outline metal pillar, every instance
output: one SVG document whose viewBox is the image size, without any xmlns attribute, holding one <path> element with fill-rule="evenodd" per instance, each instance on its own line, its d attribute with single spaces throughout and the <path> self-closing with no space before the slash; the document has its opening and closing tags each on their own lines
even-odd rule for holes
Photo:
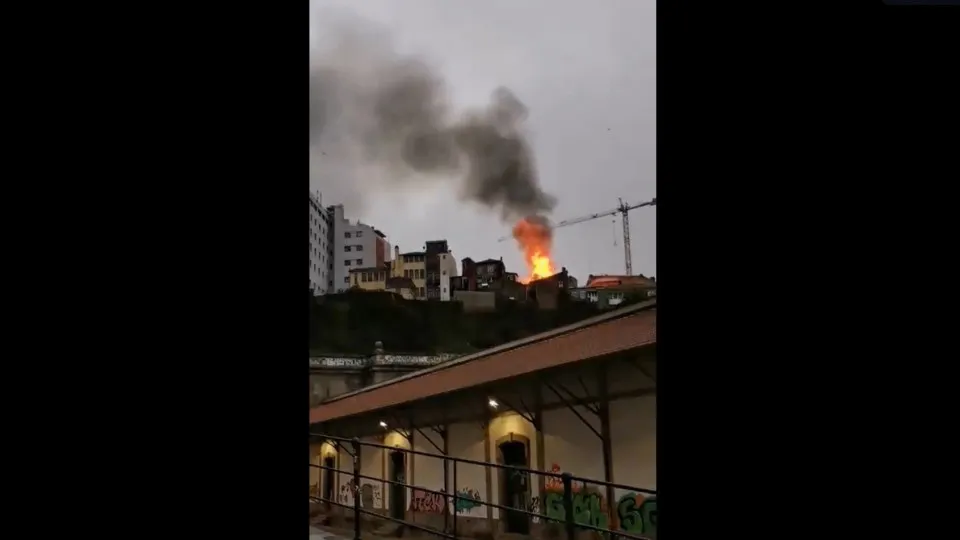
<svg viewBox="0 0 960 540">
<path fill-rule="evenodd" d="M 599 392 L 599 399 L 598 414 L 600 422 L 604 475 L 604 480 L 609 483 L 613 482 L 612 444 L 609 414 L 609 406 L 606 364 L 602 364 L 598 370 Z M 612 530 L 616 528 L 615 520 L 617 515 L 613 507 L 614 503 L 614 486 L 607 484 L 606 490 L 608 521 Z"/>
</svg>

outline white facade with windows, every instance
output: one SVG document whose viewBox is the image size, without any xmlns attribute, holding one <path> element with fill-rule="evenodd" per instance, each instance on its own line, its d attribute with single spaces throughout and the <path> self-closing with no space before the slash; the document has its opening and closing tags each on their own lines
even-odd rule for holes
<svg viewBox="0 0 960 540">
<path fill-rule="evenodd" d="M 309 232 L 310 266 L 309 277 L 311 291 L 317 296 L 331 291 L 334 285 L 333 276 L 333 244 L 332 240 L 333 228 L 330 214 L 327 209 L 323 207 L 321 193 L 310 193 L 310 227 Z"/>
<path fill-rule="evenodd" d="M 357 268 L 366 268 L 378 266 L 391 259 L 391 249 L 383 234 L 372 226 L 359 222 L 351 223 L 344 215 L 344 208 L 342 204 L 330 207 L 332 214 L 331 220 L 333 227 L 332 244 L 333 256 L 331 292 L 342 292 L 350 288 L 350 281 L 349 270 Z"/>
<path fill-rule="evenodd" d="M 452 253 L 448 252 L 439 254 L 440 260 L 440 267 L 441 271 L 440 280 L 440 297 L 441 301 L 450 301 L 452 298 L 452 291 L 450 287 L 450 279 L 458 274 L 458 263 Z"/>
</svg>

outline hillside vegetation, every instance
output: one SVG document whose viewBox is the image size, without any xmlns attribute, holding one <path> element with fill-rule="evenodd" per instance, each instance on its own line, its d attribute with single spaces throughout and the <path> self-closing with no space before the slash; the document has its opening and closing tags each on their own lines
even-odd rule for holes
<svg viewBox="0 0 960 540">
<path fill-rule="evenodd" d="M 428 354 L 447 353 L 470 353 L 577 322 L 600 313 L 595 303 L 574 301 L 563 295 L 556 310 L 538 310 L 533 303 L 512 302 L 488 313 L 464 313 L 460 302 L 443 302 L 408 300 L 392 293 L 352 290 L 345 293 L 310 298 L 310 343 L 311 355 L 334 354 L 372 354 L 375 342 L 380 340 L 387 352 Z M 642 299 L 638 297 L 627 300 L 622 306 Z"/>
</svg>

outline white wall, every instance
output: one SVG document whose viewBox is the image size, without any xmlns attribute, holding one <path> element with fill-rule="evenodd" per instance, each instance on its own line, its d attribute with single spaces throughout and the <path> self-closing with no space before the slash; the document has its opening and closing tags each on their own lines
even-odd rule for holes
<svg viewBox="0 0 960 540">
<path fill-rule="evenodd" d="M 602 445 L 601 440 L 569 409 L 565 407 L 560 409 L 545 411 L 543 415 L 544 437 L 544 466 L 549 470 L 554 464 L 558 465 L 561 472 L 566 472 L 572 475 L 598 479 L 604 479 Z M 598 418 L 590 411 L 582 407 L 575 407 L 575 410 L 599 432 L 600 428 Z"/>
<path fill-rule="evenodd" d="M 478 422 L 449 425 L 448 437 L 448 449 L 451 456 L 483 462 L 485 461 L 484 447 L 484 431 Z M 459 492 L 478 493 L 481 500 L 486 501 L 486 475 L 484 467 L 477 465 L 460 463 L 456 464 L 457 486 Z M 465 510 L 458 515 L 472 517 L 486 517 L 486 507 L 480 506 Z M 449 463 L 450 470 L 449 474 L 451 492 L 453 488 L 454 463 Z"/>
<path fill-rule="evenodd" d="M 378 236 L 372 226 L 355 222 L 351 223 L 345 216 L 343 205 L 336 205 L 332 216 L 333 232 L 333 292 L 349 289 L 349 270 L 353 268 L 368 268 L 376 265 L 376 245 Z M 383 261 L 391 260 L 390 244 L 385 242 Z M 350 246 L 351 251 L 345 251 L 346 246 Z"/>
<path fill-rule="evenodd" d="M 452 292 L 450 289 L 450 278 L 456 276 L 458 272 L 458 263 L 452 253 L 442 253 L 440 256 L 440 268 L 441 272 L 440 279 L 440 285 L 441 301 L 450 301 L 452 297 Z"/>
</svg>

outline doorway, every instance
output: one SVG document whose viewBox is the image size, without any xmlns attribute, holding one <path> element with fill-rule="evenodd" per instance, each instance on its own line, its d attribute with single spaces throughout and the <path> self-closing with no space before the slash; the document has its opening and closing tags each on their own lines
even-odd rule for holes
<svg viewBox="0 0 960 540">
<path fill-rule="evenodd" d="M 333 456 L 327 456 L 323 458 L 323 463 L 324 467 L 330 467 L 327 469 L 322 469 L 321 472 L 323 480 L 322 483 L 322 493 L 321 497 L 326 501 L 328 506 L 330 501 L 334 498 L 334 476 L 335 461 Z"/>
<path fill-rule="evenodd" d="M 529 473 L 524 471 L 504 470 L 501 476 L 501 504 L 508 507 L 520 509 L 526 509 L 529 489 Z M 529 468 L 527 446 L 524 442 L 510 440 L 502 443 L 498 446 L 501 462 L 505 465 Z M 507 533 L 529 534 L 530 525 L 527 515 L 521 512 L 508 510 L 502 511 Z"/>
<path fill-rule="evenodd" d="M 406 506 L 406 487 L 395 484 L 390 484 L 389 501 L 389 507 L 390 516 L 396 519 L 404 519 Z M 392 451 L 390 454 L 390 460 L 389 479 L 394 482 L 405 483 L 405 454 L 400 451 Z"/>
</svg>

